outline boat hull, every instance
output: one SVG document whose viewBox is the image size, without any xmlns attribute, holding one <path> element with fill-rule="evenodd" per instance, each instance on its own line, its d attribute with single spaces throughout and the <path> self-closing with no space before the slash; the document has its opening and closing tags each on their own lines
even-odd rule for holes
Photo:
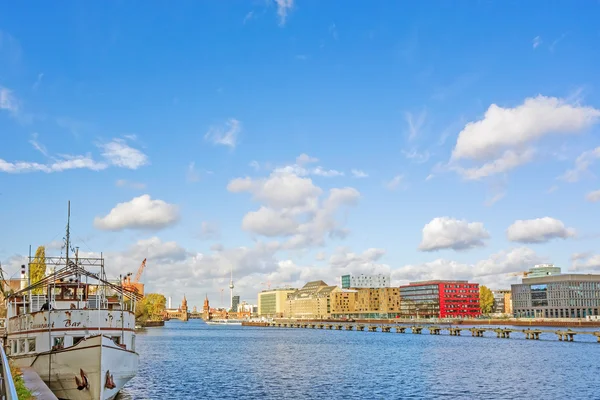
<svg viewBox="0 0 600 400">
<path fill-rule="evenodd" d="M 236 325 L 240 326 L 242 325 L 242 321 L 205 321 L 206 324 L 211 325 Z"/>
<path fill-rule="evenodd" d="M 114 399 L 123 386 L 136 375 L 138 369 L 139 355 L 132 351 L 126 350 L 118 346 L 109 338 L 105 336 L 97 335 L 88 338 L 73 346 L 60 350 L 23 357 L 13 358 L 18 366 L 31 366 L 59 399 L 78 400 L 107 400 Z M 80 381 L 80 387 L 84 386 L 83 383 L 82 370 L 87 380 L 87 386 L 79 390 L 76 378 Z"/>
</svg>

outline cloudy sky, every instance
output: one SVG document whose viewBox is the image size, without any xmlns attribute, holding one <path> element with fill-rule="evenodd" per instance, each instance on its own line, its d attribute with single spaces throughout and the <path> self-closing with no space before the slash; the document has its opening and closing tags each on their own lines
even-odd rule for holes
<svg viewBox="0 0 600 400">
<path fill-rule="evenodd" d="M 343 273 L 387 272 L 396 284 L 415 280 L 461 278 L 503 288 L 519 278 L 508 276 L 540 262 L 553 262 L 567 271 L 600 271 L 600 100 L 599 3 L 560 1 L 544 6 L 516 1 L 478 1 L 435 5 L 392 1 L 370 2 L 355 10 L 344 1 L 258 0 L 167 3 L 66 1 L 59 4 L 4 4 L 0 9 L 0 258 L 9 275 L 15 273 L 29 246 L 47 245 L 50 253 L 60 254 L 68 200 L 72 201 L 72 239 L 83 254 L 103 252 L 111 274 L 135 272 L 144 257 L 149 260 L 142 279 L 151 291 L 160 291 L 178 301 L 185 291 L 191 305 L 200 305 L 205 293 L 218 305 L 232 268 L 237 294 L 254 303 L 258 290 L 322 279 L 333 285 Z"/>
</svg>

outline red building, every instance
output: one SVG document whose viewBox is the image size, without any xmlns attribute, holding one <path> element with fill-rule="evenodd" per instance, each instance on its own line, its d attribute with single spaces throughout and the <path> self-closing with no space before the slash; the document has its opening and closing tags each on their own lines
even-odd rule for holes
<svg viewBox="0 0 600 400">
<path fill-rule="evenodd" d="M 434 280 L 436 281 L 412 282 L 408 285 L 400 286 L 401 308 L 401 313 L 403 317 L 407 317 L 430 318 L 435 317 L 439 318 L 476 317 L 481 314 L 479 299 L 479 285 L 476 283 L 470 283 L 466 281 L 450 281 Z"/>
</svg>

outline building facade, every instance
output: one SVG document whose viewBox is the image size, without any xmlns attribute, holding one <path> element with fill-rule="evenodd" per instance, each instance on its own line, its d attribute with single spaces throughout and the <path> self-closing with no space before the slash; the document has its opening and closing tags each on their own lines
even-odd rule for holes
<svg viewBox="0 0 600 400">
<path fill-rule="evenodd" d="M 342 290 L 336 286 L 330 286 L 322 281 L 313 281 L 307 283 L 304 287 L 291 293 L 287 297 L 286 308 L 284 316 L 288 318 L 307 319 L 325 319 L 331 317 L 331 295 Z"/>
<path fill-rule="evenodd" d="M 401 297 L 400 316 L 405 317 L 430 318 L 470 318 L 480 316 L 481 312 L 479 298 L 479 285 L 476 283 L 470 283 L 466 281 L 447 281 L 435 280 L 437 281 L 413 282 L 399 288 Z"/>
<path fill-rule="evenodd" d="M 283 317 L 285 312 L 288 294 L 293 293 L 298 289 L 292 288 L 281 288 L 279 289 L 271 289 L 262 291 L 258 295 L 258 310 L 257 312 L 259 317 L 272 318 L 279 318 Z"/>
<path fill-rule="evenodd" d="M 348 318 L 359 319 L 382 318 L 396 318 L 400 316 L 400 297 L 399 288 L 360 288 L 356 289 L 345 289 L 331 294 L 331 316 L 334 318 Z"/>
<path fill-rule="evenodd" d="M 240 302 L 240 297 L 239 295 L 235 295 L 233 296 L 232 297 L 232 306 L 231 311 L 233 312 L 237 312 L 238 310 L 238 306 Z"/>
<path fill-rule="evenodd" d="M 511 286 L 513 305 L 513 315 L 518 318 L 583 318 L 600 315 L 600 274 L 562 274 L 523 279 L 521 284 L 515 284 Z"/>
<path fill-rule="evenodd" d="M 494 303 L 493 314 L 512 314 L 512 309 L 511 290 L 505 289 L 507 290 L 492 290 L 493 295 L 494 299 Z"/>
<path fill-rule="evenodd" d="M 380 274 L 372 275 L 368 275 L 362 274 L 357 276 L 351 275 L 344 275 L 341 277 L 342 287 L 343 289 L 358 288 L 383 288 L 390 287 L 391 280 L 389 275 Z"/>
</svg>

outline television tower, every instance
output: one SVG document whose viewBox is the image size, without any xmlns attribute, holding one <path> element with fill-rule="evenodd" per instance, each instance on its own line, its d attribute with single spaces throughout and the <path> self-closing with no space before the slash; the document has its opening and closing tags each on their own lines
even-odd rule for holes
<svg viewBox="0 0 600 400">
<path fill-rule="evenodd" d="M 233 292 L 234 286 L 232 274 L 232 267 L 231 270 L 231 274 L 229 287 L 230 289 L 230 310 L 234 311 L 233 310 Z"/>
</svg>

